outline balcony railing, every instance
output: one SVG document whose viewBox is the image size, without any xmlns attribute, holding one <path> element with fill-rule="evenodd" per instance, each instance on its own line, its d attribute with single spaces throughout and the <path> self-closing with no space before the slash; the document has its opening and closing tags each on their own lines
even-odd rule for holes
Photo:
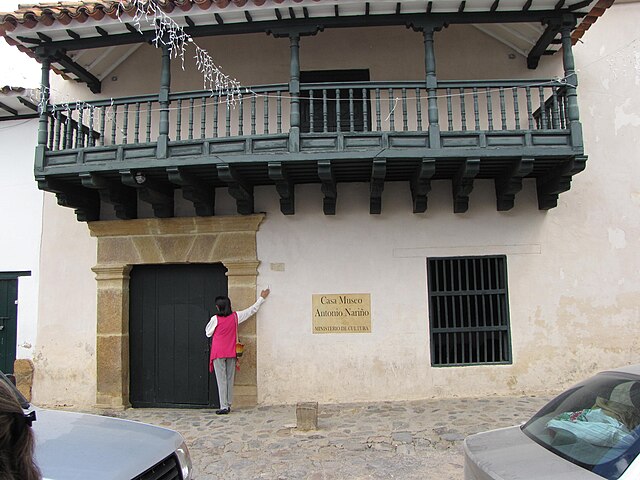
<svg viewBox="0 0 640 480">
<path fill-rule="evenodd" d="M 555 80 L 511 80 L 507 81 L 439 81 L 437 89 L 428 92 L 424 82 L 367 82 L 302 84 L 299 100 L 301 135 L 332 134 L 364 132 L 427 132 L 429 128 L 428 108 L 436 103 L 438 128 L 443 132 L 558 132 L 568 130 L 565 84 Z M 58 151 L 155 143 L 162 133 L 175 142 L 227 139 L 234 137 L 288 136 L 291 129 L 291 108 L 294 100 L 289 93 L 287 83 L 249 88 L 235 104 L 227 105 L 225 98 L 207 91 L 176 93 L 170 94 L 168 107 L 160 105 L 157 94 L 52 106 L 50 110 L 47 147 L 49 151 Z M 160 111 L 168 108 L 170 122 L 168 132 L 160 132 Z"/>
</svg>

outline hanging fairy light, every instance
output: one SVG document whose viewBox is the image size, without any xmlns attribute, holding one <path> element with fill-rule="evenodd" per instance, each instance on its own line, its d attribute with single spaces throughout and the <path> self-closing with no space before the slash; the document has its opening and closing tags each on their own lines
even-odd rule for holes
<svg viewBox="0 0 640 480">
<path fill-rule="evenodd" d="M 127 6 L 132 5 L 135 9 L 131 23 L 141 34 L 144 27 L 152 27 L 154 31 L 154 38 L 152 42 L 156 48 L 167 46 L 172 58 L 180 58 L 183 71 L 184 69 L 185 56 L 189 45 L 194 45 L 196 66 L 203 77 L 204 88 L 219 96 L 226 97 L 226 105 L 233 105 L 242 96 L 240 82 L 222 72 L 209 53 L 195 43 L 192 37 L 174 20 L 164 12 L 155 0 L 129 0 Z M 126 9 L 125 4 L 121 1 L 118 7 L 118 18 L 122 22 L 121 13 Z"/>
</svg>

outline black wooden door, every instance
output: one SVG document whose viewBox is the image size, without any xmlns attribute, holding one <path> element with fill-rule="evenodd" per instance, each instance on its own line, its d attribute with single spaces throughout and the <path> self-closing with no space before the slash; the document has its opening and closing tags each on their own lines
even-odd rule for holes
<svg viewBox="0 0 640 480">
<path fill-rule="evenodd" d="M 133 407 L 185 407 L 200 408 L 218 406 L 218 394 L 214 376 L 208 370 L 210 339 L 205 336 L 204 329 L 215 308 L 214 296 L 227 294 L 226 269 L 220 264 L 192 264 L 188 265 L 153 265 L 135 266 L 131 271 L 130 292 L 130 398 Z"/>
<path fill-rule="evenodd" d="M 13 373 L 14 363 L 16 356 L 17 316 L 17 307 L 16 303 L 17 297 L 18 279 L 0 279 L 0 369 L 5 373 Z"/>
</svg>

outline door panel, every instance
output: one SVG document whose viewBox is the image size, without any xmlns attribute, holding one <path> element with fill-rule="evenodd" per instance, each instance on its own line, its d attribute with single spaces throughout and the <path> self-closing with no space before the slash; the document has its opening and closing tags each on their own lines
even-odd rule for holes
<svg viewBox="0 0 640 480">
<path fill-rule="evenodd" d="M 16 306 L 18 282 L 17 279 L 0 279 L 0 369 L 5 373 L 13 373 L 14 363 L 16 356 L 17 330 L 17 304 Z"/>
<path fill-rule="evenodd" d="M 156 406 L 210 407 L 218 404 L 216 383 L 208 370 L 209 340 L 204 333 L 204 327 L 213 313 L 215 296 L 227 294 L 226 268 L 219 264 L 209 265 L 153 265 L 137 266 L 132 269 L 130 287 L 131 303 L 130 310 L 131 380 L 130 394 L 133 407 Z"/>
</svg>

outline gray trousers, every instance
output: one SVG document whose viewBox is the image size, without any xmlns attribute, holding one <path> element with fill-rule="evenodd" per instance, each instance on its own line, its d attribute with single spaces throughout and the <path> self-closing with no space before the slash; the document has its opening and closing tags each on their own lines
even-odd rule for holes
<svg viewBox="0 0 640 480">
<path fill-rule="evenodd" d="M 231 407 L 233 396 L 233 389 L 236 366 L 236 358 L 218 358 L 213 360 L 214 372 L 215 372 L 218 389 L 220 405 L 220 409 L 226 409 Z"/>
</svg>

